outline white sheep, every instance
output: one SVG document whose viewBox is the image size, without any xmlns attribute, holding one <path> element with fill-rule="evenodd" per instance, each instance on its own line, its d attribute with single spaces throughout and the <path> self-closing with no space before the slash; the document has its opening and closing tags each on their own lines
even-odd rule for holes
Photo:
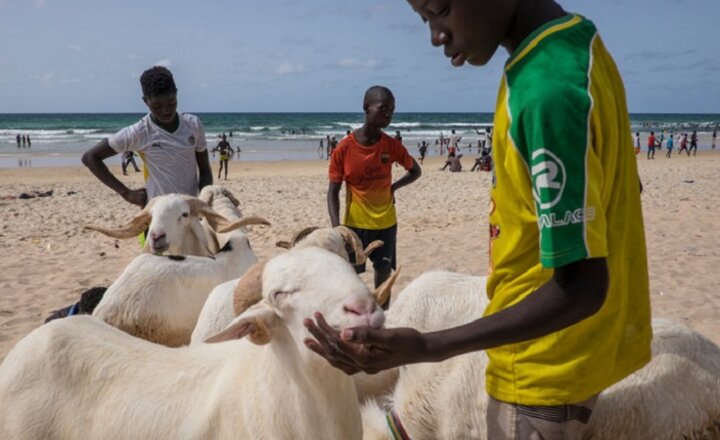
<svg viewBox="0 0 720 440">
<path fill-rule="evenodd" d="M 203 201 L 216 212 L 232 223 L 236 223 L 241 220 L 243 216 L 239 208 L 239 202 L 229 190 L 223 186 L 219 185 L 207 185 L 200 192 L 199 199 Z M 219 232 L 213 229 L 208 222 L 201 222 L 208 238 L 209 249 L 213 254 L 223 248 L 231 236 L 240 233 L 247 234 L 247 229 L 244 225 L 231 232 Z M 269 225 L 269 222 L 250 223 L 249 224 L 260 224 Z"/>
<path fill-rule="evenodd" d="M 652 359 L 647 365 L 601 393 L 583 438 L 587 440 L 623 440 L 720 439 L 720 347 L 691 329 L 667 319 L 653 319 Z"/>
<path fill-rule="evenodd" d="M 161 254 L 166 253 L 174 255 L 191 255 L 206 256 L 214 253 L 209 244 L 207 234 L 198 217 L 203 217 L 212 230 L 220 233 L 227 232 L 249 225 L 255 224 L 270 225 L 267 221 L 259 217 L 245 217 L 236 221 L 230 221 L 215 211 L 205 202 L 195 197 L 177 194 L 169 194 L 154 198 L 125 225 L 115 229 L 110 229 L 92 225 L 85 226 L 85 229 L 96 231 L 115 238 L 125 239 L 135 237 L 147 229 L 147 238 L 144 251 Z"/>
<path fill-rule="evenodd" d="M 400 368 L 396 384 L 387 404 L 396 414 L 412 439 L 479 439 L 485 437 L 485 417 L 486 399 L 484 391 L 484 380 L 487 357 L 484 352 L 476 352 L 454 357 L 441 363 L 415 364 Z M 461 325 L 481 317 L 487 304 L 485 277 L 446 272 L 428 272 L 413 280 L 398 296 L 386 313 L 386 327 L 412 327 L 424 332 L 437 331 Z M 386 411 L 374 400 L 369 400 L 363 408 L 364 440 L 392 439 L 386 418 Z M 368 375 L 363 381 L 363 388 L 376 393 L 392 386 L 394 369 L 376 375 Z"/>
<path fill-rule="evenodd" d="M 223 250 L 212 257 L 186 256 L 162 256 L 151 254 L 142 254 L 131 261 L 120 276 L 113 282 L 94 311 L 94 316 L 132 335 L 154 342 L 170 346 L 179 346 L 190 342 L 190 337 L 206 299 L 214 287 L 243 274 L 259 260 L 250 247 L 247 237 L 243 234 L 232 237 Z"/>
<path fill-rule="evenodd" d="M 653 356 L 649 364 L 601 393 L 584 436 L 588 440 L 612 440 L 720 439 L 720 348 L 694 331 L 667 320 L 653 319 Z M 400 369 L 399 378 L 385 409 L 372 400 L 363 407 L 364 440 L 392 439 L 386 417 L 390 409 L 412 440 L 433 439 L 486 438 L 486 411 L 485 372 L 487 358 L 484 352 L 475 352 L 456 357 L 440 363 L 409 365 Z M 407 326 L 429 332 L 467 323 L 482 315 L 487 303 L 483 278 L 449 273 L 427 273 L 415 280 L 403 291 L 387 313 L 387 327 Z"/>
<path fill-rule="evenodd" d="M 301 321 L 316 311 L 322 312 L 330 324 L 337 329 L 361 325 L 382 326 L 384 316 L 368 289 L 347 261 L 324 249 L 308 248 L 289 251 L 268 260 L 262 275 L 262 300 L 233 321 L 228 328 L 212 339 L 216 344 L 200 344 L 176 349 L 159 346 L 130 336 L 91 317 L 79 316 L 54 321 L 33 331 L 12 349 L 0 367 L 0 438 L 17 440 L 132 439 L 331 439 L 358 440 L 362 435 L 360 412 L 351 378 L 306 348 L 302 340 L 309 336 Z"/>
<path fill-rule="evenodd" d="M 228 325 L 233 318 L 261 299 L 258 277 L 262 270 L 262 261 L 257 268 L 251 269 L 242 278 L 229 281 L 215 287 L 209 295 L 206 302 L 201 311 L 191 337 L 191 343 L 201 343 L 208 337 Z M 345 246 L 349 244 L 357 256 L 356 262 L 361 265 L 373 249 L 377 247 L 377 242 L 364 251 L 358 236 L 350 229 L 343 226 L 333 228 L 321 228 L 311 227 L 303 229 L 296 234 L 290 242 L 281 241 L 276 244 L 280 247 L 301 249 L 307 247 L 319 247 L 333 252 L 347 260 L 348 256 Z"/>
</svg>

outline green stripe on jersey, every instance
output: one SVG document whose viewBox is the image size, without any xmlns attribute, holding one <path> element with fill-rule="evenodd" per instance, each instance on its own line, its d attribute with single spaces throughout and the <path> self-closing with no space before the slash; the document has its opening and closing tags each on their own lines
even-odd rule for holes
<svg viewBox="0 0 720 440">
<path fill-rule="evenodd" d="M 590 220 L 594 214 L 585 204 L 587 177 L 586 159 L 589 141 L 589 116 L 591 109 L 589 70 L 591 66 L 591 46 L 597 31 L 590 21 L 584 20 L 578 24 L 543 37 L 541 28 L 538 41 L 528 43 L 537 44 L 537 48 L 513 60 L 506 72 L 510 121 L 510 136 L 530 171 L 540 233 L 540 260 L 544 267 L 557 267 L 589 256 L 585 238 L 585 219 Z"/>
</svg>

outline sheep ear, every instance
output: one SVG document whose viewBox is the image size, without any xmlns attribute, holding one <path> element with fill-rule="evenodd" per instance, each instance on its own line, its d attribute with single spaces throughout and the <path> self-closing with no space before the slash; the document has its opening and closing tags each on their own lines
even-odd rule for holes
<svg viewBox="0 0 720 440">
<path fill-rule="evenodd" d="M 267 260 L 262 260 L 250 267 L 242 277 L 236 286 L 233 293 L 233 308 L 234 316 L 239 316 L 252 306 L 257 303 L 262 299 L 262 275 Z"/>
<path fill-rule="evenodd" d="M 274 309 L 267 302 L 263 301 L 249 308 L 246 312 L 234 319 L 231 324 L 219 333 L 210 337 L 204 341 L 207 343 L 214 343 L 247 337 L 255 344 L 262 345 L 269 343 L 272 338 L 272 328 L 277 317 Z"/>
<path fill-rule="evenodd" d="M 110 229 L 92 225 L 85 225 L 83 229 L 95 231 L 114 238 L 123 239 L 131 238 L 136 236 L 146 230 L 151 220 L 151 209 L 154 203 L 154 199 L 153 199 L 125 225 L 114 229 Z"/>
</svg>

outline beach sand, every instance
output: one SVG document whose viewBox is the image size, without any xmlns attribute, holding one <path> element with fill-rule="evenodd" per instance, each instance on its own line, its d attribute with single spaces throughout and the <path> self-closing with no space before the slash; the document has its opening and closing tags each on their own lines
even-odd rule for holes
<svg viewBox="0 0 720 440">
<path fill-rule="evenodd" d="M 81 230 L 84 224 L 117 225 L 131 218 L 137 210 L 101 184 L 83 167 L 0 169 L 0 339 L 0 361 L 16 342 L 41 323 L 51 311 L 74 302 L 81 291 L 94 286 L 108 286 L 140 250 L 138 240 L 118 240 Z M 653 313 L 655 317 L 669 317 L 692 327 L 719 344 L 720 342 L 720 153 L 702 151 L 696 158 L 678 157 L 668 160 L 661 155 L 651 162 L 639 155 L 639 167 L 644 186 L 643 203 L 648 249 Z M 439 171 L 442 159 L 432 157 L 425 161 L 422 178 L 411 186 L 400 190 L 397 195 L 399 225 L 398 256 L 402 270 L 395 293 L 424 271 L 439 269 L 482 275 L 487 271 L 489 173 L 452 173 Z M 272 228 L 251 227 L 250 240 L 261 259 L 283 251 L 274 246 L 275 241 L 289 238 L 300 228 L 311 225 L 325 226 L 329 225 L 326 206 L 327 161 L 289 162 L 232 162 L 228 181 L 216 182 L 227 186 L 241 202 L 242 213 L 261 215 L 272 222 Z M 32 191 L 44 192 L 53 189 L 53 196 L 26 200 L 1 198 Z M 132 172 L 120 178 L 133 188 L 141 185 L 141 174 Z M 466 170 L 473 164 L 469 154 L 463 161 Z M 117 175 L 120 167 L 110 167 Z M 370 283 L 371 273 L 363 278 Z"/>
</svg>

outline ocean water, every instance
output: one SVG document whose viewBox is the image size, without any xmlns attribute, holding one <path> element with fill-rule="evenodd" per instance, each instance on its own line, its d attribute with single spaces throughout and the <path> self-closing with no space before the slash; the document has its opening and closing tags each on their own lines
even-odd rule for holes
<svg viewBox="0 0 720 440">
<path fill-rule="evenodd" d="M 346 132 L 362 125 L 363 113 L 195 113 L 200 117 L 205 127 L 208 145 L 214 147 L 220 133 L 232 134 L 231 145 L 242 150 L 239 160 L 317 160 L 319 141 L 327 136 L 342 138 Z M 102 139 L 139 120 L 144 114 L 122 113 L 108 114 L 0 114 L 0 167 L 67 165 L 80 165 L 80 155 Z M 489 113 L 396 113 L 392 124 L 385 130 L 390 134 L 400 131 L 404 144 L 412 150 L 423 139 L 431 144 L 442 134 L 447 137 L 453 129 L 462 137 L 461 146 L 476 145 L 479 137 L 475 130 L 483 131 L 492 124 L 493 115 Z M 701 134 L 701 141 L 720 123 L 720 114 L 631 114 L 632 131 L 670 130 L 683 131 L 697 129 Z M 30 136 L 31 148 L 16 145 L 17 134 Z M 710 148 L 701 142 L 701 148 Z"/>
</svg>

